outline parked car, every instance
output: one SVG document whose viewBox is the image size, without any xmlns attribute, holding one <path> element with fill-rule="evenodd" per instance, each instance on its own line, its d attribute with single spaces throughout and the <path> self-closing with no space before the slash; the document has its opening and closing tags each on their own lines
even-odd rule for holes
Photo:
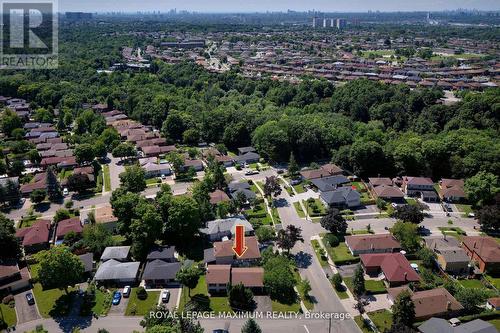
<svg viewBox="0 0 500 333">
<path fill-rule="evenodd" d="M 302 182 L 301 181 L 300 179 L 295 179 L 291 180 L 290 184 L 293 186 L 298 185 Z"/>
<path fill-rule="evenodd" d="M 29 305 L 33 305 L 35 304 L 35 300 L 32 293 L 30 292 L 25 295 L 27 302 Z"/>
<path fill-rule="evenodd" d="M 69 190 L 66 188 L 64 188 L 63 191 L 63 195 L 65 196 L 69 195 Z"/>
<path fill-rule="evenodd" d="M 168 302 L 170 298 L 170 291 L 168 290 L 163 290 L 161 294 L 161 299 L 163 303 L 168 303 Z"/>
<path fill-rule="evenodd" d="M 216 329 L 211 332 L 215 333 L 229 333 L 229 331 L 224 329 Z"/>
<path fill-rule="evenodd" d="M 122 295 L 121 294 L 119 291 L 115 291 L 113 294 L 112 304 L 114 305 L 118 305 L 120 303 Z"/>
<path fill-rule="evenodd" d="M 254 175 L 259 174 L 259 171 L 254 170 L 250 170 L 246 172 L 245 171 L 245 175 L 249 176 L 250 175 Z"/>
<path fill-rule="evenodd" d="M 125 286 L 122 293 L 123 293 L 123 296 L 124 298 L 128 298 L 130 296 L 131 288 L 130 286 Z"/>
</svg>

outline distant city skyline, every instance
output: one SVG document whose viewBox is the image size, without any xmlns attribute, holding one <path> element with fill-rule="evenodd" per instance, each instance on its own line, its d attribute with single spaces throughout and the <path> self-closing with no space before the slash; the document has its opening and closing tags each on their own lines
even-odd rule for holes
<svg viewBox="0 0 500 333">
<path fill-rule="evenodd" d="M 461 9 L 494 10 L 500 10 L 500 0 L 421 0 L 417 1 L 395 0 L 381 0 L 377 1 L 369 0 L 311 0 L 307 1 L 299 0 L 274 0 L 270 1 L 258 0 L 215 0 L 211 1 L 191 0 L 166 0 L 162 1 L 154 0 L 87 0 L 83 1 L 77 0 L 59 0 L 59 11 L 116 12 L 159 11 L 165 12 L 172 9 L 212 13 L 285 11 L 289 10 L 302 11 L 315 10 L 325 12 L 352 12 L 383 11 L 389 12 L 400 11 L 436 11 Z"/>
</svg>

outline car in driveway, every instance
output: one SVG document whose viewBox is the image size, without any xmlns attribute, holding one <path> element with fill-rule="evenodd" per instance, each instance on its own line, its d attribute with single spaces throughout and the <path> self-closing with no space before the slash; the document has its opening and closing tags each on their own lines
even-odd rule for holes
<svg viewBox="0 0 500 333">
<path fill-rule="evenodd" d="M 259 171 L 254 170 L 250 170 L 246 172 L 245 173 L 246 177 L 247 176 L 259 174 Z"/>
<path fill-rule="evenodd" d="M 119 291 L 115 291 L 113 294 L 112 304 L 114 305 L 118 305 L 120 303 L 122 295 Z"/>
<path fill-rule="evenodd" d="M 35 304 L 35 300 L 33 295 L 30 291 L 28 294 L 27 292 L 25 296 L 27 301 L 27 302 L 29 305 L 33 305 Z"/>
<path fill-rule="evenodd" d="M 124 298 L 128 298 L 130 295 L 131 291 L 131 287 L 129 286 L 125 286 L 123 290 L 123 296 Z"/>
<path fill-rule="evenodd" d="M 170 298 L 170 291 L 168 290 L 163 290 L 161 294 L 161 301 L 164 303 L 168 303 Z"/>
</svg>

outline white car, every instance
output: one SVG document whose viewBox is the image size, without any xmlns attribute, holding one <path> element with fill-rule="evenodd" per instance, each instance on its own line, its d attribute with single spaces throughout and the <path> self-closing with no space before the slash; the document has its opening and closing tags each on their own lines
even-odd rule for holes
<svg viewBox="0 0 500 333">
<path fill-rule="evenodd" d="M 168 303 L 170 298 L 170 291 L 168 290 L 163 290 L 161 294 L 161 301 L 164 303 Z"/>
<path fill-rule="evenodd" d="M 63 191 L 63 195 L 65 196 L 69 195 L 69 190 L 66 188 L 64 188 Z"/>
<path fill-rule="evenodd" d="M 122 292 L 124 298 L 128 298 L 130 296 L 131 288 L 130 286 L 125 286 Z"/>
</svg>

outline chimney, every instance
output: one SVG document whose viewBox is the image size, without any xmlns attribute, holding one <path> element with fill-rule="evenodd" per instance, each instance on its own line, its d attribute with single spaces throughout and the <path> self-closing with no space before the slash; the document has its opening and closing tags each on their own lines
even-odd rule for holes
<svg viewBox="0 0 500 333">
<path fill-rule="evenodd" d="M 450 311 L 451 309 L 451 302 L 449 301 L 447 301 L 447 311 Z"/>
</svg>

